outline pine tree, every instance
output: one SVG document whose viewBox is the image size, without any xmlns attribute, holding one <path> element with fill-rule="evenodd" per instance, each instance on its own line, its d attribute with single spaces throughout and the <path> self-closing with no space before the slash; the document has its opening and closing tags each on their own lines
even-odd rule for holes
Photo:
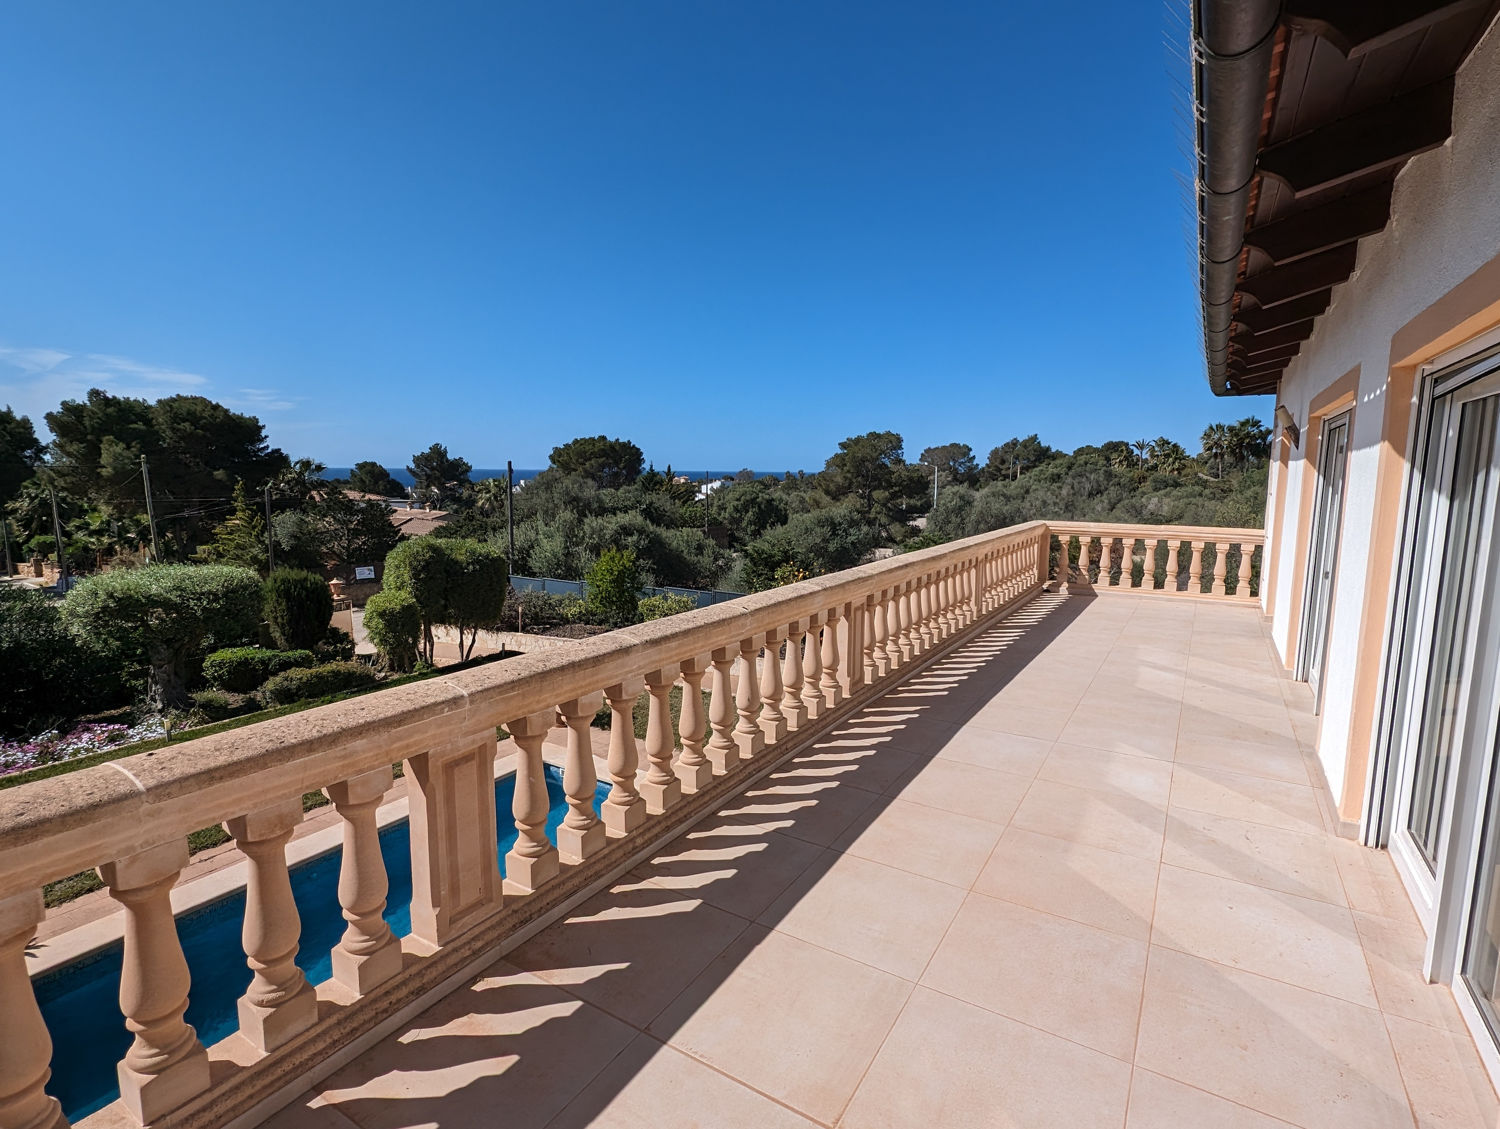
<svg viewBox="0 0 1500 1129">
<path fill-rule="evenodd" d="M 256 509 L 250 503 L 242 480 L 237 480 L 233 494 L 233 508 L 227 519 L 214 529 L 211 543 L 202 547 L 198 553 L 204 560 L 254 569 L 263 575 L 268 571 L 265 523 Z"/>
</svg>

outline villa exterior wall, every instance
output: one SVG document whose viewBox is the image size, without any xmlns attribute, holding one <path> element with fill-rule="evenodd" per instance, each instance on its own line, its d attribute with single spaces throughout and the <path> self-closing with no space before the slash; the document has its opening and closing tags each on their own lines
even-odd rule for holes
<svg viewBox="0 0 1500 1129">
<path fill-rule="evenodd" d="M 1316 474 L 1316 452 L 1323 419 L 1352 409 L 1350 459 L 1319 731 L 1319 759 L 1334 798 L 1346 822 L 1360 819 L 1384 661 L 1419 366 L 1500 322 L 1500 25 L 1495 25 L 1457 75 L 1452 137 L 1443 147 L 1411 160 L 1395 181 L 1391 220 L 1385 231 L 1362 241 L 1355 275 L 1334 291 L 1332 304 L 1282 381 L 1279 397 L 1301 429 L 1301 443 L 1282 452 L 1286 438 L 1278 427 L 1268 505 L 1268 577 L 1263 596 L 1276 646 L 1288 668 L 1296 663 Z"/>
</svg>

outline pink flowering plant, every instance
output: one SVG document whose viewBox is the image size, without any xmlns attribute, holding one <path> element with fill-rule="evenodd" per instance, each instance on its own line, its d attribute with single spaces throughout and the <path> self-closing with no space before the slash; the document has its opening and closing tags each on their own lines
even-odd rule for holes
<svg viewBox="0 0 1500 1129">
<path fill-rule="evenodd" d="M 86 723 L 75 726 L 65 733 L 59 730 L 51 730 L 24 740 L 0 742 L 0 777 L 51 764 L 63 762 L 163 736 L 165 729 L 161 719 L 152 719 L 135 726 L 129 726 L 119 723 Z"/>
</svg>

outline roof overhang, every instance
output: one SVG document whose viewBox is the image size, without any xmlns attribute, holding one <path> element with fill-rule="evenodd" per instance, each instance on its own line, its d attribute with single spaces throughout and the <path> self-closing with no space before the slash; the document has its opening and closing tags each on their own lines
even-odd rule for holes
<svg viewBox="0 0 1500 1129">
<path fill-rule="evenodd" d="M 1451 132 L 1454 74 L 1500 10 L 1498 0 L 1195 0 L 1193 14 L 1200 281 L 1209 385 L 1220 395 L 1275 393 L 1283 371 L 1313 333 L 1337 286 L 1354 272 L 1359 240 L 1383 230 L 1389 219 L 1394 179 L 1409 158 L 1445 143 Z"/>
</svg>

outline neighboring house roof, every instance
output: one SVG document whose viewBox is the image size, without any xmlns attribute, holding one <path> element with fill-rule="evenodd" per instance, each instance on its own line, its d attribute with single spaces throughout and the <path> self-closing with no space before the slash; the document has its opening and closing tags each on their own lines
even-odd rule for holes
<svg viewBox="0 0 1500 1129">
<path fill-rule="evenodd" d="M 392 523 L 400 532 L 410 537 L 422 536 L 430 533 L 440 526 L 451 520 L 452 516 L 449 512 L 440 510 L 402 509 L 393 509 L 389 515 Z"/>
<path fill-rule="evenodd" d="M 1200 280 L 1208 378 L 1218 395 L 1275 393 L 1281 376 L 1331 302 L 1333 287 L 1347 280 L 1356 265 L 1358 239 L 1383 230 L 1389 219 L 1393 180 L 1410 157 L 1443 144 L 1450 135 L 1455 72 L 1500 10 L 1500 0 L 1195 0 L 1193 11 L 1198 168 Z"/>
</svg>

